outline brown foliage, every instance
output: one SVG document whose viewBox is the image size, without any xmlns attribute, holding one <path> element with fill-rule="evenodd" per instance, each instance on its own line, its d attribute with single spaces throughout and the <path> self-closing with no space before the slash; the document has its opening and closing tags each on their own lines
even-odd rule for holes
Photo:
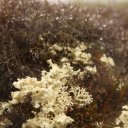
<svg viewBox="0 0 128 128">
<path fill-rule="evenodd" d="M 63 45 L 68 45 L 73 46 L 77 40 L 85 42 L 94 45 L 94 47 L 90 52 L 92 53 L 94 61 L 98 69 L 98 73 L 94 76 L 89 74 L 87 78 L 82 81 L 78 81 L 78 84 L 86 86 L 88 90 L 92 95 L 94 99 L 94 103 L 89 106 L 80 109 L 75 106 L 73 111 L 69 111 L 68 116 L 69 114 L 76 122 L 68 127 L 91 128 L 95 127 L 94 124 L 95 121 L 104 121 L 104 127 L 107 128 L 112 127 L 112 122 L 119 113 L 121 105 L 125 103 L 128 98 L 127 92 L 128 88 L 126 87 L 122 89 L 120 93 L 116 91 L 116 86 L 118 83 L 118 79 L 123 79 L 124 81 L 127 79 L 128 67 L 128 31 L 128 11 L 127 7 L 121 8 L 119 7 L 115 8 L 111 8 L 108 6 L 99 5 L 93 8 L 86 6 L 82 7 L 74 5 L 64 5 L 60 3 L 59 5 L 51 5 L 47 2 L 43 3 L 31 0 L 1 0 L 0 3 L 0 69 L 0 97 L 1 101 L 10 99 L 10 92 L 16 90 L 12 87 L 12 83 L 18 78 L 22 78 L 26 76 L 35 76 L 40 78 L 40 71 L 44 69 L 48 70 L 47 60 L 52 57 L 48 52 L 48 48 L 50 44 L 57 43 Z M 19 105 L 10 113 L 4 115 L 13 122 L 13 126 L 9 126 L 9 128 L 20 128 L 23 122 L 28 118 L 32 116 L 29 111 L 33 109 L 30 104 L 28 112 L 24 105 Z M 109 69 L 100 63 L 99 59 L 102 52 L 99 48 L 100 46 L 104 46 L 107 54 L 113 57 L 116 63 L 117 67 L 113 70 Z M 57 62 L 59 56 L 52 59 Z M 112 80 L 114 76 L 116 80 Z M 111 118 L 107 119 L 109 118 L 111 114 Z M 22 110 L 20 107 L 22 106 Z"/>
</svg>

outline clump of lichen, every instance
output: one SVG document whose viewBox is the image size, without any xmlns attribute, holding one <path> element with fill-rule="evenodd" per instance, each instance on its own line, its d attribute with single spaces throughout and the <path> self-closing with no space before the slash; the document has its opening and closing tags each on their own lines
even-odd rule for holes
<svg viewBox="0 0 128 128">
<path fill-rule="evenodd" d="M 117 7 L 113 8 L 109 6 L 102 5 L 92 6 L 69 5 L 59 4 L 57 5 L 51 4 L 46 1 L 44 3 L 33 0 L 0 0 L 0 47 L 1 45 L 0 54 L 0 101 L 5 103 L 12 100 L 18 89 L 12 85 L 18 78 L 23 80 L 26 76 L 35 77 L 39 82 L 41 78 L 40 72 L 44 70 L 47 72 L 50 70 L 47 60 L 52 59 L 53 63 L 59 65 L 60 67 L 69 62 L 75 71 L 80 70 L 79 75 L 74 76 L 67 82 L 68 90 L 72 86 L 78 85 L 81 88 L 85 88 L 88 93 L 92 95 L 93 103 L 89 104 L 85 107 L 78 107 L 77 104 L 66 110 L 66 115 L 72 118 L 74 122 L 68 125 L 69 128 L 76 127 L 83 128 L 99 127 L 101 126 L 105 128 L 114 127 L 116 118 L 119 117 L 123 105 L 127 104 L 128 96 L 127 77 L 128 69 L 127 65 L 128 51 L 127 45 L 128 40 L 127 7 Z M 9 112 L 6 108 L 0 119 L 0 124 L 2 127 L 15 128 L 19 128 L 29 119 L 35 117 L 34 113 L 30 113 L 33 111 L 39 114 L 40 108 L 35 109 L 31 103 L 31 93 L 29 93 L 24 101 L 12 106 L 13 106 Z M 8 104 L 2 104 L 1 110 L 6 107 L 8 108 Z M 73 98 L 75 94 L 71 93 L 70 94 Z"/>
</svg>

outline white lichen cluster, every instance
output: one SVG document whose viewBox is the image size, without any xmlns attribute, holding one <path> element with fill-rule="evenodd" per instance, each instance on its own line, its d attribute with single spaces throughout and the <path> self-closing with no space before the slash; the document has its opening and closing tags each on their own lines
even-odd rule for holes
<svg viewBox="0 0 128 128">
<path fill-rule="evenodd" d="M 6 108 L 9 109 L 10 105 L 6 102 L 0 102 L 0 114 L 1 116 L 3 112 Z"/>
<path fill-rule="evenodd" d="M 122 89 L 126 87 L 124 82 L 123 81 L 119 81 L 119 83 L 116 89 L 117 91 L 121 91 Z"/>
<path fill-rule="evenodd" d="M 87 52 L 88 47 L 84 44 L 86 43 L 79 43 L 76 47 L 72 48 L 68 46 L 66 46 L 62 47 L 56 44 L 52 45 L 49 49 L 51 53 L 52 54 L 54 55 L 61 51 L 63 51 L 64 55 L 61 59 L 60 62 L 64 63 L 65 61 L 66 63 L 72 61 L 73 64 L 76 64 L 81 63 L 83 67 L 83 73 L 81 71 L 81 75 L 84 74 L 87 74 L 85 73 L 89 72 L 93 74 L 95 74 L 97 71 L 96 66 L 91 66 L 93 65 L 92 56 L 91 54 Z M 89 66 L 84 66 L 87 65 Z"/>
<path fill-rule="evenodd" d="M 84 43 L 80 43 L 77 47 L 73 48 L 72 48 L 68 46 L 66 47 L 65 45 L 64 47 L 60 46 L 57 44 L 52 45 L 49 49 L 49 50 L 51 54 L 56 55 L 58 52 L 63 51 L 66 55 L 66 57 L 62 58 L 61 57 L 61 61 L 65 61 L 65 58 L 71 57 L 73 59 L 73 63 L 83 62 L 81 63 L 86 64 L 92 64 L 91 58 L 91 54 L 86 52 L 87 48 L 87 47 Z"/>
<path fill-rule="evenodd" d="M 114 61 L 111 57 L 107 57 L 106 54 L 103 54 L 101 58 L 100 57 L 100 61 L 104 62 L 105 63 L 109 66 L 115 66 L 115 62 Z"/>
<path fill-rule="evenodd" d="M 103 122 L 95 122 L 94 126 L 97 128 L 103 128 Z"/>
<path fill-rule="evenodd" d="M 66 115 L 66 112 L 68 107 L 72 108 L 72 106 L 76 104 L 80 107 L 82 107 L 86 105 L 91 103 L 93 99 L 92 98 L 90 94 L 86 91 L 86 89 L 78 87 L 79 86 L 72 86 L 69 90 L 67 85 L 66 87 L 67 82 L 74 76 L 79 74 L 80 70 L 74 71 L 72 66 L 68 63 L 65 63 L 61 66 L 56 65 L 58 64 L 53 64 L 51 60 L 47 60 L 51 68 L 49 72 L 45 71 L 42 71 L 42 77 L 40 81 L 35 78 L 27 77 L 23 79 L 18 79 L 18 81 L 13 83 L 13 86 L 18 89 L 20 90 L 18 91 L 12 92 L 12 100 L 8 103 L 10 106 L 15 104 L 22 103 L 23 103 L 29 94 L 31 94 L 31 104 L 32 104 L 34 108 L 36 108 L 40 109 L 39 113 L 34 112 L 32 113 L 35 113 L 35 117 L 31 119 L 29 119 L 21 126 L 24 128 L 39 128 L 37 127 L 44 128 L 65 128 L 67 124 L 72 123 L 73 119 L 70 117 Z M 74 95 L 74 98 L 70 95 L 71 91 Z"/>
<path fill-rule="evenodd" d="M 116 120 L 116 125 L 118 126 L 113 128 L 120 128 L 119 124 L 120 126 L 120 123 L 123 123 L 123 127 L 121 128 L 128 128 L 128 105 L 124 105 L 122 108 L 122 111 L 120 115 Z"/>
<path fill-rule="evenodd" d="M 58 54 L 56 53 L 59 52 L 63 50 L 63 48 L 57 44 L 53 44 L 55 45 L 52 45 L 49 49 L 52 54 L 54 55 Z"/>
<path fill-rule="evenodd" d="M 85 106 L 89 104 L 93 101 L 92 96 L 91 98 L 89 92 L 87 92 L 85 88 L 81 88 L 78 86 L 72 86 L 70 90 L 70 93 L 71 91 L 74 95 L 74 103 L 78 105 L 80 106 L 78 107 L 82 107 Z"/>
<path fill-rule="evenodd" d="M 68 48 L 69 54 L 69 55 L 73 57 L 74 63 L 82 62 L 84 64 L 92 64 L 91 58 L 91 54 L 86 52 L 85 50 L 87 49 L 86 45 L 85 45 L 82 43 L 77 46 L 78 47 L 72 48 Z"/>
</svg>

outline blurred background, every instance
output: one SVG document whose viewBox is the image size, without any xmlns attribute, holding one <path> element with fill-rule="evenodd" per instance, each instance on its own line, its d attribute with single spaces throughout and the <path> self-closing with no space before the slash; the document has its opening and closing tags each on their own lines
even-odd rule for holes
<svg viewBox="0 0 128 128">
<path fill-rule="evenodd" d="M 128 2 L 128 0 L 47 0 L 54 3 L 62 2 L 67 3 L 77 2 L 84 3 L 103 3 L 108 4 L 113 3 L 117 4 L 115 3 Z"/>
</svg>

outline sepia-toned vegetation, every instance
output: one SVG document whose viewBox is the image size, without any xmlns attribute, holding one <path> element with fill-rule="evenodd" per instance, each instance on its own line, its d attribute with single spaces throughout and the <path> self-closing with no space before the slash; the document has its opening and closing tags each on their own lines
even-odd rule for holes
<svg viewBox="0 0 128 128">
<path fill-rule="evenodd" d="M 40 108 L 35 108 L 31 101 L 32 101 L 32 94 L 35 94 L 30 90 L 25 96 L 23 102 L 19 101 L 14 103 L 8 104 L 12 101 L 14 101 L 14 94 L 24 91 L 13 84 L 19 80 L 24 80 L 28 78 L 35 78 L 43 83 L 41 72 L 45 70 L 48 74 L 52 69 L 47 61 L 51 59 L 53 64 L 57 65 L 61 73 L 63 65 L 69 64 L 74 71 L 78 71 L 80 72 L 66 81 L 65 85 L 70 93 L 70 97 L 75 98 L 75 93 L 69 91 L 71 88 L 77 86 L 86 90 L 89 95 L 93 97 L 93 102 L 89 102 L 89 104 L 83 105 L 80 108 L 78 104 L 69 105 L 66 109 L 65 113 L 70 119 L 70 124 L 66 125 L 67 128 L 112 128 L 120 127 L 126 128 L 127 124 L 122 120 L 118 123 L 116 123 L 117 117 L 121 118 L 122 108 L 128 104 L 128 12 L 127 5 L 116 6 L 97 4 L 99 5 L 93 5 L 65 4 L 61 3 L 57 4 L 51 4 L 46 1 L 45 2 L 41 2 L 34 0 L 0 0 L 0 78 L 0 128 L 22 128 L 23 124 L 29 119 L 33 119 L 35 116 L 33 112 L 40 113 Z M 54 117 L 53 112 L 51 115 Z M 79 100 L 76 100 L 79 104 Z M 75 121 L 71 121 L 72 118 Z"/>
</svg>

